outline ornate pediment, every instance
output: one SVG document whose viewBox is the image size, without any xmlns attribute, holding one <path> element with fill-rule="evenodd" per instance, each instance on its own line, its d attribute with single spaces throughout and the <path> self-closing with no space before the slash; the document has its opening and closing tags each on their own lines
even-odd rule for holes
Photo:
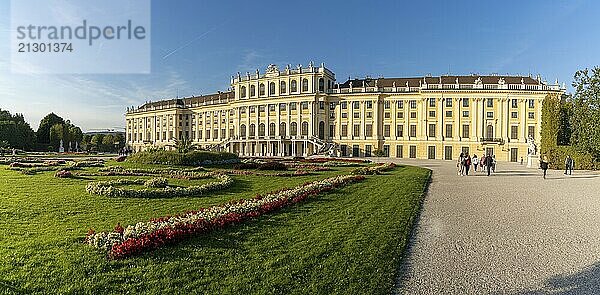
<svg viewBox="0 0 600 295">
<path fill-rule="evenodd" d="M 267 67 L 265 75 L 266 74 L 268 76 L 277 76 L 281 73 L 280 72 L 278 68 L 275 64 L 271 64 Z"/>
</svg>

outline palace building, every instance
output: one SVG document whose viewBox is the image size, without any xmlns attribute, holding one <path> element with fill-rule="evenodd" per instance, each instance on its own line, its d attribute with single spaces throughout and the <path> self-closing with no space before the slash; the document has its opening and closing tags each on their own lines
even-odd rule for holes
<svg viewBox="0 0 600 295">
<path fill-rule="evenodd" d="M 126 115 L 126 129 L 127 145 L 137 152 L 152 147 L 172 148 L 176 139 L 187 139 L 206 149 L 229 151 L 244 156 L 307 156 L 315 154 L 325 154 L 343 157 L 366 157 L 381 155 L 387 157 L 454 160 L 462 151 L 473 155 L 494 154 L 499 161 L 519 161 L 521 157 L 526 157 L 530 140 L 539 145 L 542 101 L 549 96 L 561 96 L 566 88 L 530 76 L 474 75 L 453 76 L 449 75 L 406 78 L 375 78 L 355 79 L 337 83 L 333 72 L 323 65 L 317 67 L 311 63 L 306 67 L 298 66 L 294 68 L 288 65 L 283 70 L 272 64 L 263 72 L 239 74 L 232 77 L 230 91 L 206 95 L 149 102 L 139 107 L 128 109 Z"/>
</svg>

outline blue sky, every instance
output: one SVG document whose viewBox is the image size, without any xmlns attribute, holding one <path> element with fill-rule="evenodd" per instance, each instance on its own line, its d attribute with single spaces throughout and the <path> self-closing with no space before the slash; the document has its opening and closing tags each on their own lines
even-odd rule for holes
<svg viewBox="0 0 600 295">
<path fill-rule="evenodd" d="M 260 68 L 263 72 L 268 64 L 307 64 L 311 59 L 317 64 L 323 63 L 335 72 L 339 83 L 350 77 L 379 76 L 383 77 L 478 73 L 540 74 L 549 81 L 559 80 L 570 85 L 575 70 L 600 64 L 600 17 L 600 2 L 594 1 L 301 1 L 152 1 L 151 31 L 152 53 L 152 74 L 55 75 L 15 74 L 10 73 L 9 19 L 10 1 L 0 0 L 0 108 L 23 114 L 35 129 L 41 117 L 52 111 L 82 126 L 84 130 L 124 126 L 124 111 L 127 106 L 138 105 L 147 100 L 210 93 L 227 89 L 230 76 L 239 71 L 243 73 Z"/>
</svg>

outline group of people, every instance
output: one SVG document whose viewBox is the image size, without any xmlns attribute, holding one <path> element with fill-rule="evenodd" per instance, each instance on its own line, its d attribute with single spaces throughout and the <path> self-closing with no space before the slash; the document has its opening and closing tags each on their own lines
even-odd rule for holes
<svg viewBox="0 0 600 295">
<path fill-rule="evenodd" d="M 567 175 L 572 175 L 572 171 L 574 170 L 575 165 L 575 161 L 569 154 L 565 159 L 565 170 L 564 174 Z M 540 167 L 543 171 L 543 178 L 546 179 L 547 171 L 549 167 L 549 161 L 547 157 L 548 156 L 543 156 L 542 160 L 540 162 Z"/>
<path fill-rule="evenodd" d="M 496 160 L 495 155 L 485 155 L 480 158 L 477 157 L 477 155 L 470 156 L 469 153 L 461 153 L 457 163 L 457 174 L 461 176 L 468 176 L 472 164 L 473 166 L 473 171 L 477 172 L 479 166 L 479 170 L 483 171 L 487 171 L 487 175 L 490 176 L 491 172 L 495 172 L 497 163 Z"/>
</svg>

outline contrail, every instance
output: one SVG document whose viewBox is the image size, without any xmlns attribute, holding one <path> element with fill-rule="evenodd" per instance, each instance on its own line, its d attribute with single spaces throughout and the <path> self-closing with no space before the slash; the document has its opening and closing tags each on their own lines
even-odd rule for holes
<svg viewBox="0 0 600 295">
<path fill-rule="evenodd" d="M 182 49 L 183 49 L 187 47 L 196 41 L 200 39 L 218 28 L 224 24 L 230 20 L 228 20 L 212 28 L 198 36 L 186 43 L 182 46 L 175 49 L 170 52 L 162 57 L 163 60 L 174 54 Z"/>
</svg>

